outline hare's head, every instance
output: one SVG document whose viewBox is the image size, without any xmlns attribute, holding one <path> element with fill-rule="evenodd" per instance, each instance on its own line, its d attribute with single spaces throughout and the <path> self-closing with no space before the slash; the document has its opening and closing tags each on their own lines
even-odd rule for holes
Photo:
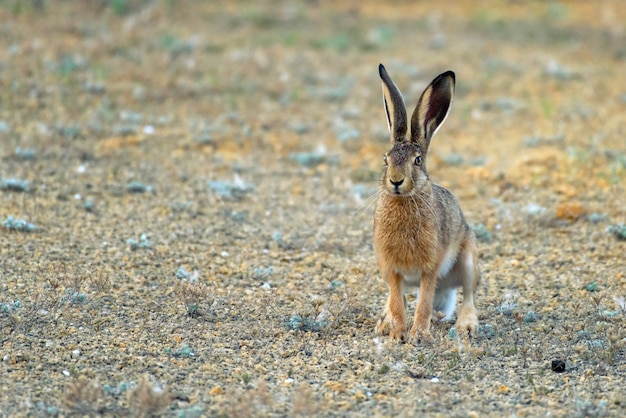
<svg viewBox="0 0 626 418">
<path fill-rule="evenodd" d="M 437 76 L 423 92 L 413 113 L 411 120 L 411 133 L 410 138 L 406 138 L 407 130 L 407 112 L 402 96 L 397 87 L 386 72 L 384 66 L 379 64 L 379 73 L 382 80 L 383 95 L 389 130 L 391 135 L 391 148 L 384 156 L 385 168 L 381 181 L 382 188 L 389 193 L 398 196 L 404 196 L 416 193 L 428 186 L 429 182 L 426 167 L 426 162 L 430 141 L 449 113 L 454 92 L 455 76 L 451 70 Z"/>
</svg>

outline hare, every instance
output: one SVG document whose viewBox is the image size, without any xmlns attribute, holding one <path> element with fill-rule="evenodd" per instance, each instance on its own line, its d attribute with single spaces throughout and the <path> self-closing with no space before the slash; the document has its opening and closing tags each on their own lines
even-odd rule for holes
<svg viewBox="0 0 626 418">
<path fill-rule="evenodd" d="M 391 148 L 384 156 L 384 169 L 380 182 L 374 218 L 374 243 L 381 275 L 388 285 L 389 294 L 386 306 L 375 328 L 377 334 L 408 341 L 431 340 L 430 323 L 434 312 L 442 311 L 446 320 L 450 320 L 455 310 L 457 286 L 463 287 L 463 300 L 456 325 L 459 330 L 475 333 L 478 327 L 477 311 L 474 304 L 474 293 L 480 280 L 476 239 L 455 198 L 446 188 L 431 182 L 426 169 L 427 158 L 431 140 L 448 115 L 452 103 L 455 85 L 455 74 L 451 70 L 440 74 L 424 90 L 412 115 L 410 138 L 406 139 L 407 127 L 407 114 L 402 95 L 381 63 L 378 70 L 382 81 L 384 104 L 391 137 Z M 404 289 L 408 286 L 419 286 L 417 303 L 412 327 L 408 336 L 405 315 L 407 304 Z"/>
</svg>

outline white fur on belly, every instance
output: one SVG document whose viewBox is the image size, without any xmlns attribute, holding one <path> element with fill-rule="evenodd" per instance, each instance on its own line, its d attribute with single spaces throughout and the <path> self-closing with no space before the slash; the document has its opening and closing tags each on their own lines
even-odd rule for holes
<svg viewBox="0 0 626 418">
<path fill-rule="evenodd" d="M 445 316 L 441 319 L 444 321 L 453 321 L 453 315 L 456 309 L 456 300 L 457 288 L 445 288 L 443 289 L 438 289 L 436 292 L 434 302 L 433 304 L 434 308 L 434 312 L 441 311 Z"/>
<path fill-rule="evenodd" d="M 456 308 L 456 299 L 457 289 L 453 287 L 449 288 L 437 289 L 435 295 L 433 303 L 433 315 L 437 312 L 442 312 L 444 316 L 441 321 L 452 321 Z M 416 291 L 416 298 L 419 298 L 420 293 L 419 288 Z"/>
<path fill-rule="evenodd" d="M 433 304 L 433 312 L 441 312 L 445 315 L 442 321 L 452 321 L 456 308 L 456 297 L 457 291 L 456 287 L 445 287 L 436 289 L 435 298 Z M 445 277 L 449 274 L 457 259 L 458 252 L 458 248 L 449 248 L 443 259 L 438 272 L 438 279 Z M 407 274 L 403 274 L 404 280 L 404 285 L 408 287 L 417 287 L 416 293 L 416 297 L 419 298 L 419 289 L 422 273 L 418 271 Z"/>
</svg>

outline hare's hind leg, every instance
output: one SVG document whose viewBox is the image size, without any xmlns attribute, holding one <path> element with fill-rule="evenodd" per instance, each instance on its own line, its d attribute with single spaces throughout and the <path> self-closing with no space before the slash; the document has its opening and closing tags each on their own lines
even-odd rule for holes
<svg viewBox="0 0 626 418">
<path fill-rule="evenodd" d="M 474 237 L 467 237 L 462 246 L 462 251 L 455 267 L 456 271 L 461 280 L 461 285 L 463 289 L 463 301 L 460 308 L 456 325 L 457 329 L 462 330 L 467 330 L 472 334 L 476 333 L 478 326 L 478 316 L 474 301 L 474 294 L 479 283 L 480 279 L 480 271 L 478 265 L 478 252 Z"/>
<path fill-rule="evenodd" d="M 449 287 L 445 288 L 437 289 L 433 305 L 435 313 L 440 312 L 443 314 L 443 318 L 441 318 L 441 321 L 452 321 L 456 308 L 456 301 L 457 289 L 454 287 Z"/>
<path fill-rule="evenodd" d="M 406 299 L 404 295 L 403 284 L 403 277 L 395 271 L 385 271 L 381 267 L 381 272 L 388 285 L 389 292 L 387 304 L 376 325 L 375 330 L 378 335 L 385 335 L 389 334 L 393 339 L 404 339 L 406 336 L 407 328 L 405 316 L 406 303 Z"/>
</svg>

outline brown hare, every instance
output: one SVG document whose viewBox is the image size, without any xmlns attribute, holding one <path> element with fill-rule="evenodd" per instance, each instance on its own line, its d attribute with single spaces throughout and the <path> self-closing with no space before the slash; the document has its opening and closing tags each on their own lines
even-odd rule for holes
<svg viewBox="0 0 626 418">
<path fill-rule="evenodd" d="M 430 141 L 449 114 L 455 87 L 455 73 L 450 71 L 440 74 L 424 90 L 412 115 L 410 137 L 406 139 L 407 129 L 407 114 L 402 95 L 381 63 L 378 70 L 382 81 L 384 104 L 391 137 L 391 148 L 384 156 L 385 167 L 380 182 L 374 222 L 374 242 L 381 274 L 388 286 L 389 292 L 387 304 L 376 326 L 376 332 L 381 335 L 389 335 L 395 339 L 407 339 L 411 342 L 431 340 L 430 325 L 432 313 L 442 311 L 445 319 L 451 319 L 456 306 L 456 287 L 463 287 L 463 301 L 459 311 L 456 328 L 475 333 L 478 327 L 477 311 L 474 304 L 474 293 L 480 280 L 477 243 L 473 232 L 469 227 L 455 198 L 447 189 L 430 181 L 426 168 Z M 405 287 L 419 287 L 417 304 L 411 330 L 407 336 Z"/>
</svg>

